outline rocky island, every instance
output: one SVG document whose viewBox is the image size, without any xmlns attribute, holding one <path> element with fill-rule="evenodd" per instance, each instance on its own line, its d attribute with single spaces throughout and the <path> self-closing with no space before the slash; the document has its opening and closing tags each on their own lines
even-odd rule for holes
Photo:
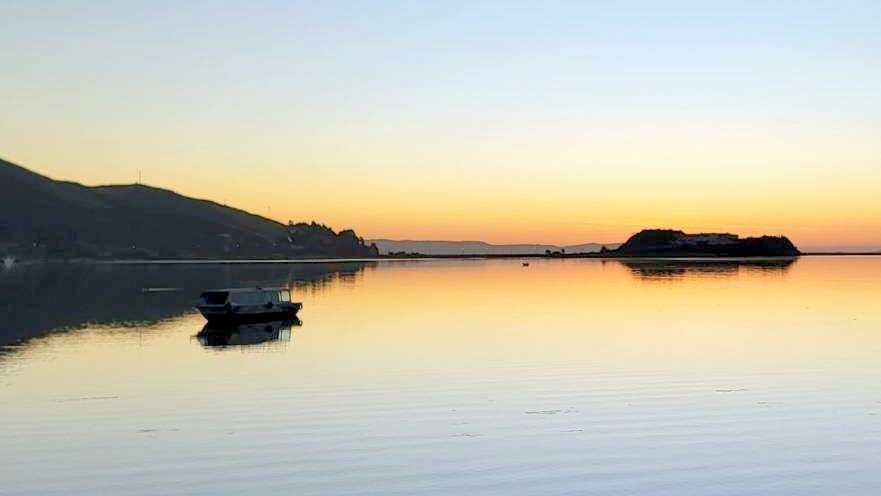
<svg viewBox="0 0 881 496">
<path fill-rule="evenodd" d="M 665 229 L 648 229 L 635 234 L 617 249 L 602 251 L 603 256 L 628 257 L 792 257 L 800 255 L 800 251 L 786 236 L 767 236 L 742 238 L 735 234 L 723 233 L 708 233 L 688 234 L 682 231 Z"/>
</svg>

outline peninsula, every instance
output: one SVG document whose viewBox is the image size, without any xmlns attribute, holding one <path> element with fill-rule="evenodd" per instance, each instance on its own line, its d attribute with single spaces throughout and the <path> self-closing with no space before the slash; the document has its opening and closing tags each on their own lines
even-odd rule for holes
<svg viewBox="0 0 881 496">
<path fill-rule="evenodd" d="M 301 258 L 375 258 L 380 254 L 375 246 L 367 244 L 352 230 L 337 231 L 316 222 L 285 224 L 211 201 L 191 198 L 168 190 L 137 184 L 90 187 L 71 182 L 53 180 L 0 158 L 0 252 L 0 260 L 9 257 L 31 260 L 111 259 L 118 260 L 282 259 Z"/>
</svg>

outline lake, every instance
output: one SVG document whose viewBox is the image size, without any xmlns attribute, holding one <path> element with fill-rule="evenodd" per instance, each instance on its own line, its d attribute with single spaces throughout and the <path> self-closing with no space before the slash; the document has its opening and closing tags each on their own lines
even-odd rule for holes
<svg viewBox="0 0 881 496">
<path fill-rule="evenodd" d="M 0 495 L 217 495 L 260 494 L 333 495 L 876 495 L 881 487 L 881 257 L 804 257 L 794 262 L 554 260 L 460 260 L 267 265 L 18 265 L 0 274 L 0 382 Z M 304 305 L 299 322 L 243 329 L 207 339 L 198 335 L 206 322 L 191 306 L 202 288 L 285 284 Z"/>
</svg>

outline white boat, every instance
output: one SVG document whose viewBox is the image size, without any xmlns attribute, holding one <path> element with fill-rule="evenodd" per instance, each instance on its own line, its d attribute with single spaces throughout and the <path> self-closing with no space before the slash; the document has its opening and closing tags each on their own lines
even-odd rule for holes
<svg viewBox="0 0 881 496">
<path fill-rule="evenodd" d="M 7 256 L 2 259 L 2 267 L 5 269 L 11 269 L 14 265 L 16 260 L 13 256 Z"/>
<path fill-rule="evenodd" d="M 291 301 L 291 294 L 289 288 L 232 288 L 209 290 L 204 291 L 200 296 L 200 300 L 196 307 L 209 322 L 230 323 L 236 323 L 274 321 L 293 318 L 302 307 L 302 303 Z"/>
</svg>

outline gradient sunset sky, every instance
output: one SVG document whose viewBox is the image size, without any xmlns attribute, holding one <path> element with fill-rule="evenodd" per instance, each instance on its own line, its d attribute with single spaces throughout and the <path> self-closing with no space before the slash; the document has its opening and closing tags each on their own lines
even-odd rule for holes
<svg viewBox="0 0 881 496">
<path fill-rule="evenodd" d="M 51 177 L 89 184 L 133 183 L 141 170 L 144 183 L 232 205 L 282 221 L 315 220 L 339 229 L 351 227 L 367 238 L 478 239 L 493 242 L 579 243 L 620 241 L 644 226 L 789 235 L 801 248 L 881 248 L 881 2 L 452 2 L 64 2 L 22 1 L 0 3 L 0 57 L 5 71 L 0 80 L 0 156 Z"/>
</svg>

